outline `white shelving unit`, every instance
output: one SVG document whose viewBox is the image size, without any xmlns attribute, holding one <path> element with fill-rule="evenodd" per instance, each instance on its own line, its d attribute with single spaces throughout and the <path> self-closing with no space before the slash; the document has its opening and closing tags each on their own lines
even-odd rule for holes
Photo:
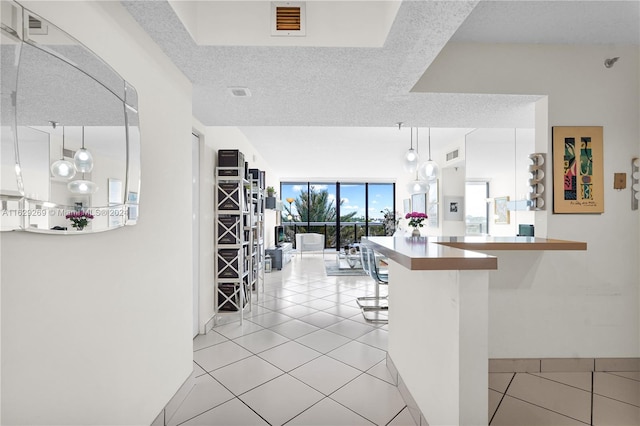
<svg viewBox="0 0 640 426">
<path fill-rule="evenodd" d="M 265 217 L 265 200 L 264 189 L 261 187 L 259 179 L 251 178 L 249 186 L 249 197 L 251 205 L 250 212 L 251 233 L 250 237 L 251 257 L 251 289 L 256 292 L 256 299 L 259 300 L 259 293 L 261 289 L 264 293 L 264 273 L 265 245 L 264 241 Z"/>
<path fill-rule="evenodd" d="M 251 225 L 252 221 L 252 205 L 247 188 L 251 186 L 250 182 L 246 179 L 244 167 L 216 167 L 215 203 L 216 241 L 216 314 L 229 313 L 239 313 L 242 322 L 244 309 L 251 309 L 251 287 L 253 278 L 251 265 L 252 257 Z"/>
</svg>

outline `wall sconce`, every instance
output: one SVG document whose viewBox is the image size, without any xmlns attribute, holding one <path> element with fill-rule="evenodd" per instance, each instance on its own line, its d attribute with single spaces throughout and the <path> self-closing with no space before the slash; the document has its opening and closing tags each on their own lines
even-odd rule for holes
<svg viewBox="0 0 640 426">
<path fill-rule="evenodd" d="M 640 159 L 636 157 L 632 159 L 632 171 L 631 175 L 632 191 L 631 189 L 632 199 L 631 198 L 632 203 L 631 206 L 632 210 L 638 210 L 638 201 L 640 198 Z"/>
<path fill-rule="evenodd" d="M 545 185 L 544 172 L 545 154 L 541 153 L 534 153 L 528 156 L 533 163 L 529 166 L 529 171 L 531 174 L 531 178 L 529 179 L 530 191 L 530 197 L 531 204 L 530 208 L 533 210 L 544 210 L 544 183 Z"/>
</svg>

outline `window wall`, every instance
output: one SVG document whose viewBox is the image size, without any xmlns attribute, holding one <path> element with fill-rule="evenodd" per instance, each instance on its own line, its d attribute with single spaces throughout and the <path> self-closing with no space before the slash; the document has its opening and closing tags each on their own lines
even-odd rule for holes
<svg viewBox="0 0 640 426">
<path fill-rule="evenodd" d="M 385 235 L 393 230 L 393 228 L 385 228 L 384 217 L 385 212 L 395 212 L 395 183 L 359 183 L 339 182 L 333 183 L 311 182 L 282 182 L 280 189 L 283 203 L 282 220 L 288 240 L 295 244 L 295 234 L 311 232 L 325 235 L 325 247 L 338 249 L 354 243 L 359 243 L 361 238 L 368 235 Z"/>
</svg>

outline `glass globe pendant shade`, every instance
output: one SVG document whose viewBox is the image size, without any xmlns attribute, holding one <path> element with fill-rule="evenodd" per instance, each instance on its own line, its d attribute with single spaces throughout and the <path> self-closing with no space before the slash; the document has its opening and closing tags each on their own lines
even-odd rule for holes
<svg viewBox="0 0 640 426">
<path fill-rule="evenodd" d="M 66 179 L 70 179 L 74 177 L 76 173 L 74 164 L 67 160 L 61 159 L 54 162 L 51 166 L 51 171 L 54 177 Z"/>
<path fill-rule="evenodd" d="M 412 148 L 405 153 L 404 160 L 404 167 L 406 171 L 412 173 L 416 171 L 418 166 L 419 160 L 419 156 L 415 150 Z"/>
<path fill-rule="evenodd" d="M 430 181 L 437 179 L 438 173 L 438 165 L 433 160 L 429 160 L 419 165 L 418 171 L 418 175 L 421 180 Z"/>
<path fill-rule="evenodd" d="M 67 186 L 68 190 L 73 193 L 80 194 L 93 194 L 98 191 L 98 186 L 93 182 L 86 180 L 74 180 L 76 181 L 69 182 Z"/>
<path fill-rule="evenodd" d="M 407 189 L 409 193 L 409 194 L 413 194 L 428 193 L 429 187 L 429 183 L 423 180 L 416 179 L 411 181 L 407 184 Z"/>
<path fill-rule="evenodd" d="M 93 160 L 92 156 L 90 152 L 84 148 L 80 148 L 82 149 L 77 150 L 74 156 L 74 162 L 75 168 L 78 172 L 82 173 L 86 173 L 90 172 L 93 168 Z"/>
</svg>

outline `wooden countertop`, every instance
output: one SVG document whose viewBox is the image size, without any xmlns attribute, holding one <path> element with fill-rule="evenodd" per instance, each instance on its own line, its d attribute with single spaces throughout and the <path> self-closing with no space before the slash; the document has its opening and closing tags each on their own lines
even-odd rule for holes
<svg viewBox="0 0 640 426">
<path fill-rule="evenodd" d="M 466 236 L 464 237 L 427 237 L 431 242 L 452 247 L 468 250 L 586 250 L 588 245 L 584 242 L 580 242 L 563 240 L 532 237 L 503 237 L 481 236 Z"/>
<path fill-rule="evenodd" d="M 402 236 L 396 237 L 363 237 L 362 242 L 370 245 L 377 251 L 411 270 L 488 270 L 497 269 L 497 257 L 473 251 L 476 250 L 586 250 L 586 243 L 533 237 L 424 237 L 414 238 Z"/>
</svg>

